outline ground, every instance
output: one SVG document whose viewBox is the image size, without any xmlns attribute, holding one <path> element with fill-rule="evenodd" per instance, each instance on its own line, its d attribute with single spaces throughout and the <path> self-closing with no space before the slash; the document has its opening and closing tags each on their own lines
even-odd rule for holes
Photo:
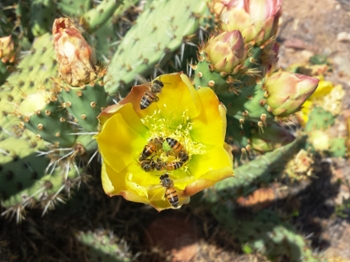
<svg viewBox="0 0 350 262">
<path fill-rule="evenodd" d="M 283 11 L 278 39 L 282 43 L 279 62 L 279 66 L 286 67 L 291 64 L 306 61 L 311 54 L 325 54 L 332 62 L 332 70 L 326 78 L 337 84 L 341 84 L 345 90 L 346 94 L 343 100 L 343 113 L 338 117 L 333 136 L 347 136 L 346 120 L 350 115 L 350 102 L 349 98 L 350 82 L 350 1 L 344 0 L 337 1 L 331 0 L 322 0 L 314 1 L 310 0 L 302 1 L 284 0 Z M 348 159 L 325 159 L 322 171 L 318 173 L 318 178 L 312 180 L 312 186 L 306 191 L 300 195 L 302 203 L 300 211 L 301 215 L 298 222 L 303 231 L 310 234 L 313 247 L 322 252 L 327 258 L 338 257 L 343 258 L 343 261 L 350 261 L 350 252 L 348 246 L 350 239 L 349 209 L 347 212 L 347 219 L 339 217 L 338 212 L 335 207 L 340 206 L 344 200 L 349 200 L 349 184 L 345 185 L 346 181 L 350 181 L 350 171 Z"/>
</svg>

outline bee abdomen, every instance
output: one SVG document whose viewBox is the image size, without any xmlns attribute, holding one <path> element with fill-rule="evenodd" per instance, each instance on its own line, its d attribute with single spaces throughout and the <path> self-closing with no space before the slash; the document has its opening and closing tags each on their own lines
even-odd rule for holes
<svg viewBox="0 0 350 262">
<path fill-rule="evenodd" d="M 147 108 L 147 107 L 153 102 L 146 97 L 148 96 L 143 96 L 141 99 L 140 105 L 140 109 L 142 110 Z"/>
<path fill-rule="evenodd" d="M 179 201 L 177 193 L 175 189 L 173 187 L 172 189 L 168 189 L 165 195 L 169 202 L 173 207 L 177 207 L 179 205 Z"/>
<path fill-rule="evenodd" d="M 181 161 L 172 161 L 174 162 L 170 162 L 165 165 L 165 169 L 169 171 L 170 170 L 175 170 L 180 168 L 184 163 Z"/>
<path fill-rule="evenodd" d="M 168 138 L 170 137 L 166 138 L 166 140 L 170 147 L 174 149 L 175 146 L 177 145 L 178 148 L 179 145 L 176 144 L 179 143 L 178 141 L 172 138 Z"/>
</svg>

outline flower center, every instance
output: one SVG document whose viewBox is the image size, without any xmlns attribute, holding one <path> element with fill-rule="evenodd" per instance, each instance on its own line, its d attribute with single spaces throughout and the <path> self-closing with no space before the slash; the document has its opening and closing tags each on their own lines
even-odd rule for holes
<svg viewBox="0 0 350 262">
<path fill-rule="evenodd" d="M 169 118 L 165 119 L 161 114 L 161 110 L 157 110 L 153 115 L 149 115 L 142 119 L 141 120 L 146 127 L 148 127 L 150 136 L 148 141 L 161 138 L 163 142 L 160 150 L 157 150 L 155 159 L 165 163 L 176 165 L 176 162 L 181 162 L 177 168 L 183 168 L 187 169 L 187 164 L 191 158 L 192 155 L 197 154 L 205 154 L 205 146 L 202 144 L 193 140 L 190 133 L 192 127 L 192 123 L 187 110 L 183 112 L 181 116 L 174 115 L 174 117 L 170 119 Z M 169 144 L 166 139 L 171 139 L 175 140 L 174 144 Z M 177 150 L 174 150 L 176 146 Z"/>
</svg>

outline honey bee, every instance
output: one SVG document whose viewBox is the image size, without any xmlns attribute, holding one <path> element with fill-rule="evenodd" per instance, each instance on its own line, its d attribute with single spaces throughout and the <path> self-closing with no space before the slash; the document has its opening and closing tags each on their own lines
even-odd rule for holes
<svg viewBox="0 0 350 262">
<path fill-rule="evenodd" d="M 164 167 L 164 163 L 159 159 L 158 159 L 155 161 L 151 159 L 144 159 L 140 161 L 141 167 L 144 171 L 149 172 L 155 169 L 159 171 L 163 169 Z"/>
<path fill-rule="evenodd" d="M 164 168 L 169 171 L 171 170 L 175 170 L 180 168 L 184 163 L 185 162 L 179 161 L 171 161 L 173 162 L 169 162 L 164 164 Z"/>
<path fill-rule="evenodd" d="M 163 162 L 159 159 L 158 158 L 154 165 L 154 168 L 159 171 L 163 169 L 165 164 L 164 162 Z"/>
<path fill-rule="evenodd" d="M 143 161 L 144 160 L 153 154 L 162 147 L 163 142 L 163 138 L 159 137 L 160 138 L 154 138 L 148 141 L 148 142 L 145 146 L 139 158 L 139 161 Z"/>
<path fill-rule="evenodd" d="M 166 140 L 169 145 L 172 149 L 173 153 L 179 158 L 182 163 L 178 168 L 182 166 L 188 159 L 189 157 L 186 151 L 180 142 L 179 142 L 175 139 L 167 137 Z M 177 169 L 176 167 L 175 169 Z"/>
<path fill-rule="evenodd" d="M 159 100 L 157 94 L 160 93 L 164 85 L 160 80 L 154 80 L 153 82 L 152 80 L 151 86 L 149 91 L 146 91 L 141 99 L 140 104 L 140 109 L 143 110 L 150 106 L 151 103 L 160 101 Z"/>
<path fill-rule="evenodd" d="M 142 161 L 141 159 L 140 165 L 141 163 L 141 167 L 144 171 L 148 172 L 152 171 L 155 167 L 155 162 L 153 160 L 149 159 L 143 159 Z"/>
<path fill-rule="evenodd" d="M 168 174 L 166 173 L 160 176 L 161 185 L 165 188 L 165 195 L 164 195 L 172 206 L 176 208 L 179 204 L 179 201 L 178 194 L 175 188 L 174 189 L 174 184 L 172 180 L 170 179 Z"/>
</svg>

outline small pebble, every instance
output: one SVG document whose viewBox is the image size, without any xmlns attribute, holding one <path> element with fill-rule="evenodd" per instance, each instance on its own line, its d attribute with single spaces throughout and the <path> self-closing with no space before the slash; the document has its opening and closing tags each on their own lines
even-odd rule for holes
<svg viewBox="0 0 350 262">
<path fill-rule="evenodd" d="M 337 37 L 337 41 L 342 42 L 350 42 L 350 33 L 346 32 L 342 32 L 338 33 Z"/>
</svg>

